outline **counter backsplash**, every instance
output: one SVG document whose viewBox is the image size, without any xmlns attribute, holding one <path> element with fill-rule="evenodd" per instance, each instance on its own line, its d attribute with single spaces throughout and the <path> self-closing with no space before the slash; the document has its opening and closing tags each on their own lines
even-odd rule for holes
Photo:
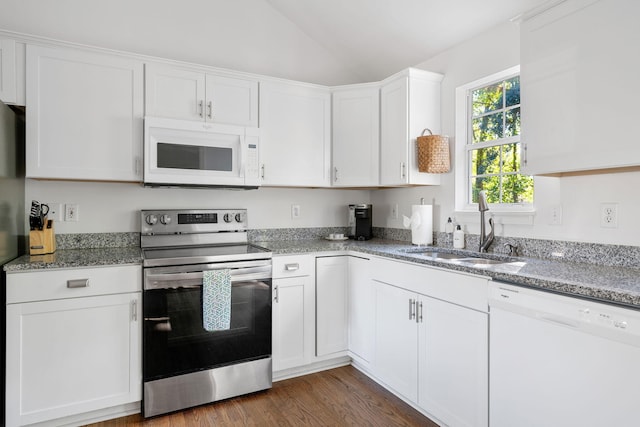
<svg viewBox="0 0 640 427">
<path fill-rule="evenodd" d="M 633 267 L 640 267 L 640 246 L 632 246 L 576 242 L 510 237 L 496 237 L 488 252 L 508 254 L 510 250 L 504 245 L 508 243 L 518 247 L 518 255 L 526 257 L 569 261 L 610 266 Z M 117 233 L 101 233 L 57 234 L 56 243 L 58 249 L 107 248 L 116 247 L 140 247 L 140 234 L 136 232 L 121 232 Z M 285 228 L 248 230 L 249 241 L 278 241 L 316 239 L 321 239 L 332 233 L 349 233 L 348 227 L 317 227 L 315 228 Z M 411 242 L 411 232 L 407 229 L 373 227 L 374 237 L 391 240 Z M 434 232 L 434 247 L 452 248 L 452 235 L 442 232 Z M 474 249 L 478 247 L 479 235 L 467 234 L 465 238 L 465 248 Z"/>
</svg>

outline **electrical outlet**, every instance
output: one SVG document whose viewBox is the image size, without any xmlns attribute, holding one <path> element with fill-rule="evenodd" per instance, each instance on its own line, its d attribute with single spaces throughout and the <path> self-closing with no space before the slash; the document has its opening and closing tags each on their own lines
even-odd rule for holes
<svg viewBox="0 0 640 427">
<path fill-rule="evenodd" d="M 301 212 L 300 205 L 294 204 L 295 205 L 291 205 L 291 217 L 292 219 L 296 219 L 300 217 Z"/>
<path fill-rule="evenodd" d="M 69 203 L 65 205 L 65 221 L 71 221 L 75 222 L 79 221 L 79 205 L 77 204 Z"/>
<path fill-rule="evenodd" d="M 600 223 L 601 227 L 610 228 L 618 228 L 618 203 L 602 203 L 600 211 Z"/>
<path fill-rule="evenodd" d="M 562 206 L 560 205 L 554 205 L 550 207 L 549 218 L 549 225 L 561 225 L 562 223 Z"/>
<path fill-rule="evenodd" d="M 393 204 L 392 207 L 391 211 L 391 215 L 392 219 L 398 219 L 399 213 L 399 208 L 398 204 Z"/>
</svg>

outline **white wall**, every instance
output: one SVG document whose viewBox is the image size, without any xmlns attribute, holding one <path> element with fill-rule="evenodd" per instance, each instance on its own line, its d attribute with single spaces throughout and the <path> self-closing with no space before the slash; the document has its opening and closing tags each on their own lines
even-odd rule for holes
<svg viewBox="0 0 640 427">
<path fill-rule="evenodd" d="M 348 210 L 347 205 L 351 203 L 369 203 L 370 191 L 358 190 L 261 188 L 257 190 L 172 189 L 154 188 L 145 188 L 138 184 L 50 181 L 41 181 L 26 179 L 26 199 L 29 206 L 32 199 L 50 203 L 77 203 L 79 207 L 79 222 L 58 222 L 55 227 L 57 234 L 76 233 L 130 232 L 138 232 L 140 228 L 139 210 L 161 208 L 248 208 L 249 228 L 254 229 L 291 227 L 291 228 L 331 226 L 346 226 Z M 301 208 L 301 216 L 295 220 L 291 218 L 291 204 L 298 204 Z"/>
<path fill-rule="evenodd" d="M 536 213 L 532 225 L 500 225 L 496 231 L 499 236 L 509 236 L 630 245 L 640 245 L 640 198 L 634 184 L 640 183 L 640 172 L 556 178 L 535 177 L 535 205 Z M 417 65 L 418 68 L 439 72 L 445 75 L 442 85 L 442 132 L 455 142 L 455 89 L 459 86 L 519 64 L 519 29 L 516 24 L 506 23 L 490 31 Z M 446 218 L 455 216 L 454 183 L 454 172 L 443 175 L 441 186 L 382 190 L 373 192 L 371 198 L 374 208 L 374 222 L 375 226 L 402 227 L 402 214 L 410 214 L 412 204 L 418 204 L 421 197 L 425 197 L 425 203 L 434 203 L 434 230 L 443 231 Z M 600 203 L 614 202 L 619 204 L 619 224 L 617 229 L 600 228 Z M 562 225 L 550 225 L 550 210 L 553 205 L 562 205 Z M 479 213 L 476 220 L 473 219 L 465 224 L 468 232 L 479 234 Z M 398 203 L 401 216 L 396 220 L 390 217 L 391 205 Z"/>
<path fill-rule="evenodd" d="M 346 66 L 263 0 L 110 0 L 106 1 L 62 0 L 51 1 L 45 0 L 2 0 L 0 7 L 0 29 L 47 37 L 55 39 L 230 69 L 327 85 L 351 83 L 360 81 L 360 74 Z"/>
</svg>

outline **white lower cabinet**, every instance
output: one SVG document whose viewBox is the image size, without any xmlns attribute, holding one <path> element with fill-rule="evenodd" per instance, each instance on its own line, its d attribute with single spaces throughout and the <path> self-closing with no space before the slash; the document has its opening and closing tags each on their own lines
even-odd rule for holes
<svg viewBox="0 0 640 427">
<path fill-rule="evenodd" d="M 302 366 L 311 363 L 314 354 L 315 338 L 315 301 L 314 270 L 314 257 L 310 255 L 295 255 L 293 256 L 277 256 L 273 258 L 273 297 L 272 314 L 273 331 L 272 348 L 273 370 L 275 372 Z"/>
<path fill-rule="evenodd" d="M 374 373 L 382 382 L 409 400 L 416 402 L 418 395 L 417 391 L 418 373 L 418 325 L 415 319 L 415 302 L 417 294 L 398 287 L 375 281 L 375 356 Z"/>
<path fill-rule="evenodd" d="M 7 274 L 6 340 L 6 426 L 16 426 L 42 422 L 65 423 L 62 418 L 141 401 L 141 272 L 138 266 L 65 270 Z M 43 289 L 43 299 L 36 293 L 39 288 Z"/>
<path fill-rule="evenodd" d="M 367 258 L 349 256 L 348 288 L 347 296 L 348 304 L 348 345 L 349 353 L 356 363 L 366 368 L 370 367 L 374 360 L 374 343 L 375 297 L 373 284 L 370 271 L 372 261 Z"/>
<path fill-rule="evenodd" d="M 375 293 L 375 361 L 371 369 L 373 375 L 395 392 L 416 405 L 439 422 L 452 426 L 487 426 L 488 419 L 488 280 L 484 278 L 406 263 L 376 258 L 372 267 Z"/>
<path fill-rule="evenodd" d="M 450 426 L 487 426 L 488 419 L 488 314 L 435 299 L 421 296 L 418 303 L 423 305 L 420 311 L 422 317 L 419 329 L 418 348 L 418 405 Z"/>
<path fill-rule="evenodd" d="M 348 333 L 347 324 L 348 318 L 347 287 L 349 256 L 344 256 L 316 257 L 316 356 L 321 357 L 348 351 Z"/>
</svg>

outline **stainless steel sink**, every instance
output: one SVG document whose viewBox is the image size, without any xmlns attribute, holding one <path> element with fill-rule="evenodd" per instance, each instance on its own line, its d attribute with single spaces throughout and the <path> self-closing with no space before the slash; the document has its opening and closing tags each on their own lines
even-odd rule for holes
<svg viewBox="0 0 640 427">
<path fill-rule="evenodd" d="M 464 255 L 442 252 L 437 252 L 433 251 L 431 252 L 425 252 L 420 255 L 436 259 L 460 260 L 468 257 Z"/>
<path fill-rule="evenodd" d="M 488 265 L 503 264 L 511 262 L 509 261 L 492 259 L 484 258 L 460 258 L 457 260 L 463 263 L 467 263 L 477 265 Z"/>
</svg>

